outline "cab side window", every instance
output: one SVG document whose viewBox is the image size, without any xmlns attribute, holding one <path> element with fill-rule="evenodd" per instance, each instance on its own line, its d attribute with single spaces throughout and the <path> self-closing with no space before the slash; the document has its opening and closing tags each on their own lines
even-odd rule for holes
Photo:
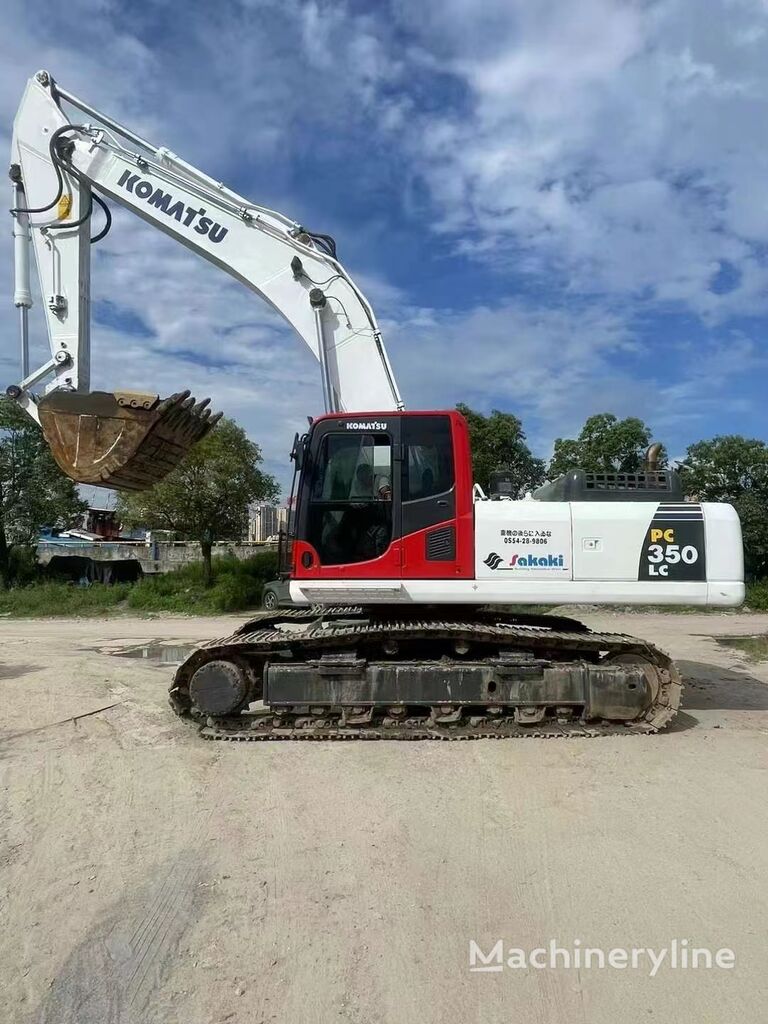
<svg viewBox="0 0 768 1024">
<path fill-rule="evenodd" d="M 404 471 L 403 501 L 425 499 L 448 491 L 454 486 L 454 465 L 451 438 L 450 422 L 447 416 L 415 416 L 404 420 L 403 439 L 406 456 Z"/>
<path fill-rule="evenodd" d="M 449 417 L 442 415 L 404 417 L 402 428 L 403 453 L 402 474 L 402 532 L 404 536 L 450 520 L 455 516 L 455 475 L 451 425 Z"/>
</svg>

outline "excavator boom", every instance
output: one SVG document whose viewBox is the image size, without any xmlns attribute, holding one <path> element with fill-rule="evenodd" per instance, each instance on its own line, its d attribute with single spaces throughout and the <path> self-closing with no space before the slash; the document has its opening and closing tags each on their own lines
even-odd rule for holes
<svg viewBox="0 0 768 1024">
<path fill-rule="evenodd" d="M 171 396 L 90 391 L 90 250 L 109 228 L 110 215 L 102 196 L 112 199 L 234 277 L 261 296 L 290 323 L 320 362 L 325 412 L 364 409 L 395 410 L 403 407 L 375 318 L 368 302 L 338 261 L 331 236 L 314 234 L 280 214 L 253 204 L 163 148 L 155 146 L 57 85 L 43 70 L 29 80 L 14 123 L 11 166 L 16 280 L 15 305 L 20 309 L 22 380 L 6 389 L 41 426 L 59 467 L 75 481 L 126 490 L 144 490 L 166 475 L 219 418 L 184 390 Z M 30 372 L 27 315 L 33 299 L 29 276 L 30 248 L 37 266 L 51 352 L 51 360 Z M 94 205 L 104 208 L 108 226 L 94 236 L 91 223 Z M 63 106 L 76 108 L 90 119 L 84 123 L 71 123 Z M 42 395 L 33 390 L 45 382 Z"/>
</svg>

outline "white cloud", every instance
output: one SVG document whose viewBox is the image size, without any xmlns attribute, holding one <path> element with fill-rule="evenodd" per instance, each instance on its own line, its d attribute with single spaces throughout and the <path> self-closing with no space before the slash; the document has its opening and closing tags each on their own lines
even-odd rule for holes
<svg viewBox="0 0 768 1024">
<path fill-rule="evenodd" d="M 412 157 L 420 165 L 447 233 L 464 233 L 461 249 L 480 258 L 541 273 L 560 272 L 565 285 L 576 292 L 672 300 L 712 320 L 733 314 L 765 311 L 768 275 L 753 246 L 768 243 L 768 160 L 762 127 L 768 107 L 765 31 L 768 13 L 756 4 L 725 2 L 708 4 L 706 18 L 696 3 L 670 0 L 644 5 L 605 0 L 532 4 L 512 0 L 487 15 L 496 28 L 486 53 L 464 34 L 471 6 L 455 1 L 442 13 L 443 68 L 463 80 L 468 94 L 464 106 L 428 119 L 412 140 Z M 732 293 L 717 296 L 710 286 L 721 262 L 730 262 L 742 276 Z M 410 23 L 419 25 L 419 17 L 409 12 Z"/>
<path fill-rule="evenodd" d="M 728 319 L 767 312 L 768 156 L 764 141 L 768 87 L 768 11 L 758 0 L 713 0 L 704 18 L 697 0 L 580 0 L 392 1 L 364 12 L 342 1 L 256 0 L 228 5 L 189 4 L 177 20 L 164 5 L 121 5 L 115 0 L 75 0 L 64 9 L 48 0 L 9 0 L 4 11 L 5 42 L 0 69 L 0 145 L 8 145 L 10 123 L 26 76 L 45 66 L 74 92 L 259 200 L 343 236 L 362 264 L 347 267 L 370 294 L 382 319 L 401 388 L 410 405 L 501 404 L 530 418 L 535 441 L 545 449 L 554 435 L 576 430 L 586 413 L 604 408 L 644 415 L 663 429 L 680 430 L 692 422 L 705 432 L 724 388 L 738 373 L 764 372 L 760 343 L 732 333 Z M 282 322 L 245 290 L 132 217 L 118 214 L 112 234 L 97 249 L 92 292 L 147 325 L 148 337 L 94 324 L 94 383 L 103 386 L 191 387 L 240 420 L 264 447 L 273 471 L 282 469 L 290 437 L 320 405 L 317 367 Z M 422 275 L 440 275 L 427 261 L 436 248 L 492 267 L 499 297 L 479 303 L 469 288 L 446 308 L 432 308 L 412 289 L 388 280 L 366 231 L 387 231 L 387 203 L 423 233 Z M 681 380 L 670 383 L 651 371 L 636 372 L 638 350 L 654 344 L 637 329 L 637 315 L 684 310 L 720 333 L 721 345 L 696 353 Z M 310 177 L 314 160 L 339 169 L 337 189 L 356 211 L 362 194 L 378 203 L 368 224 L 344 213 L 337 194 L 333 219 L 321 205 L 311 209 L 297 167 Z M 6 380 L 15 378 L 16 347 L 8 341 L 0 356 Z M 0 313 L 4 337 L 15 338 L 15 313 L 6 307 Z M 0 274 L 10 277 L 10 251 L 0 249 Z M 46 347 L 37 323 L 36 352 Z"/>
<path fill-rule="evenodd" d="M 687 342 L 684 337 L 668 340 L 663 354 L 656 352 L 629 327 L 624 319 L 606 306 L 584 303 L 542 310 L 514 300 L 498 308 L 477 308 L 464 312 L 417 309 L 405 310 L 402 321 L 385 323 L 397 361 L 410 383 L 413 408 L 446 408 L 460 401 L 484 410 L 492 406 L 518 414 L 537 453 L 549 456 L 555 436 L 575 436 L 588 415 L 609 410 L 621 416 L 638 416 L 650 423 L 660 439 L 683 437 L 686 443 L 708 433 L 708 425 L 719 420 L 726 394 L 731 413 L 748 413 L 751 402 L 738 394 L 743 381 L 768 374 L 768 354 L 763 343 L 737 331 L 729 332 L 724 344 Z"/>
</svg>

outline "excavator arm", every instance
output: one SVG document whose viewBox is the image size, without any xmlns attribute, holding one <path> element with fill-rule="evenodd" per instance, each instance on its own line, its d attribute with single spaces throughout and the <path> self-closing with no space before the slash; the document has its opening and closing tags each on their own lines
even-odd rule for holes
<svg viewBox="0 0 768 1024">
<path fill-rule="evenodd" d="M 197 403 L 185 391 L 165 399 L 151 393 L 90 391 L 90 250 L 106 231 L 93 235 L 92 216 L 95 206 L 103 207 L 109 227 L 109 211 L 101 196 L 116 201 L 249 287 L 286 319 L 320 362 L 325 412 L 384 411 L 404 409 L 372 307 L 336 258 L 335 244 L 329 236 L 314 234 L 277 212 L 253 204 L 162 147 L 155 146 L 57 85 L 44 70 L 29 80 L 14 123 L 12 165 L 16 289 L 14 300 L 20 311 L 22 379 L 7 390 L 40 424 L 61 468 L 76 481 L 138 491 L 160 480 L 215 423 L 205 402 Z M 50 360 L 30 371 L 27 314 L 32 302 L 29 276 L 30 246 L 38 271 L 50 346 Z M 65 102 L 89 119 L 72 123 L 63 109 Z"/>
</svg>

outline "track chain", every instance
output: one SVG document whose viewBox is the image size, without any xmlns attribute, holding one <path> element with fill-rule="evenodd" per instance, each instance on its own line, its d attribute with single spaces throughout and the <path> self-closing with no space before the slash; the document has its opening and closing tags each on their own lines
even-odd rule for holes
<svg viewBox="0 0 768 1024">
<path fill-rule="evenodd" d="M 495 726 L 487 717 L 475 727 L 463 723 L 457 726 L 426 726 L 421 722 L 372 727 L 317 726 L 297 727 L 274 726 L 262 728 L 255 722 L 247 724 L 250 714 L 242 714 L 235 719 L 209 719 L 200 726 L 199 732 L 202 737 L 209 740 L 244 742 L 259 741 L 324 740 L 338 741 L 361 740 L 400 740 L 405 741 L 543 738 L 594 738 L 610 735 L 654 734 L 659 729 L 648 723 L 629 724 L 605 723 L 557 722 L 526 726 L 504 719 Z"/>
<path fill-rule="evenodd" d="M 177 714 L 198 720 L 202 738 L 222 741 L 387 739 L 392 740 L 443 740 L 519 738 L 562 738 L 655 733 L 666 726 L 679 708 L 682 686 L 675 667 L 667 656 L 647 642 L 619 634 L 595 633 L 574 620 L 544 616 L 512 614 L 494 609 L 478 609 L 470 618 L 451 617 L 450 609 L 441 609 L 439 617 L 420 614 L 409 617 L 377 617 L 368 610 L 353 607 L 324 609 L 290 609 L 257 615 L 237 629 L 231 636 L 210 642 L 194 652 L 178 670 L 170 694 L 170 702 Z M 548 718 L 539 723 L 526 725 L 515 722 L 511 715 L 469 715 L 454 724 L 439 724 L 425 717 L 388 720 L 381 709 L 380 720 L 366 725 L 348 725 L 332 712 L 321 715 L 298 714 L 293 725 L 268 708 L 204 720 L 190 702 L 187 686 L 194 672 L 206 662 L 227 657 L 247 666 L 256 675 L 264 661 L 281 651 L 303 649 L 312 658 L 326 652 L 350 649 L 364 642 L 380 642 L 384 639 L 407 640 L 416 637 L 452 642 L 463 640 L 493 648 L 528 650 L 541 657 L 567 654 L 575 659 L 636 656 L 654 665 L 662 681 L 655 701 L 640 720 L 624 723 Z"/>
</svg>

